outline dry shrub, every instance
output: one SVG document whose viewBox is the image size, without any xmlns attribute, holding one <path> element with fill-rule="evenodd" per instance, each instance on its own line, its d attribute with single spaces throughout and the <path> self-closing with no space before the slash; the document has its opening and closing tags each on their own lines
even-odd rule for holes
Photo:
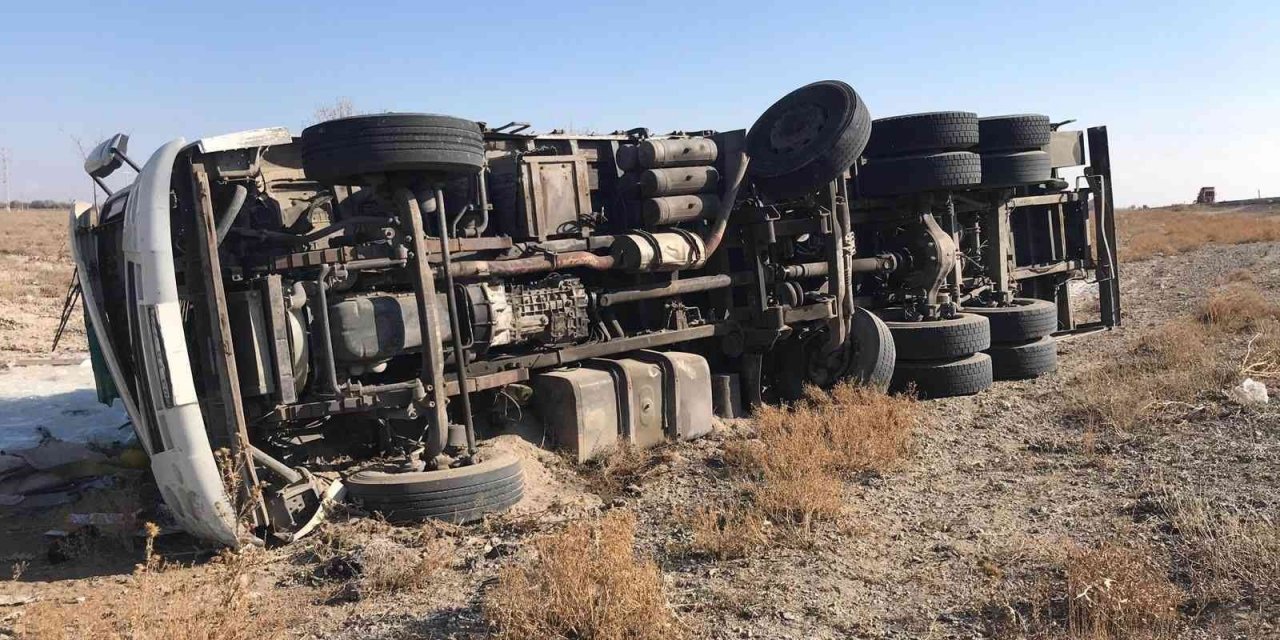
<svg viewBox="0 0 1280 640">
<path fill-rule="evenodd" d="M 791 406 L 762 406 L 752 418 L 758 433 L 758 441 L 734 442 L 726 449 L 726 461 L 749 473 L 756 481 L 749 488 L 755 505 L 773 520 L 798 524 L 806 528 L 813 519 L 826 520 L 838 515 L 842 505 L 842 476 L 866 470 L 883 470 L 906 454 L 918 417 L 916 402 L 905 396 L 891 396 L 848 383 L 841 383 L 829 392 L 809 387 L 804 398 Z"/>
<path fill-rule="evenodd" d="M 648 449 L 628 444 L 623 444 L 598 459 L 591 462 L 587 470 L 587 478 L 590 488 L 607 500 L 623 493 L 626 487 L 643 479 L 647 472 L 653 469 L 664 456 L 662 448 Z"/>
<path fill-rule="evenodd" d="M 1135 549 L 1112 545 L 1105 545 L 1097 548 L 1073 552 L 1068 559 L 1066 566 L 1069 629 L 1073 637 L 1104 640 L 1135 638 L 1154 639 L 1175 637 L 1179 627 L 1179 607 L 1184 598 L 1183 592 L 1169 580 L 1167 569 L 1155 560 L 1149 549 Z"/>
<path fill-rule="evenodd" d="M 484 595 L 483 612 L 499 639 L 572 638 L 602 640 L 664 640 L 681 637 L 683 633 L 666 601 L 660 572 L 653 561 L 638 559 L 634 550 L 636 518 L 629 512 L 614 509 L 597 522 L 576 522 L 562 532 L 532 541 L 533 557 L 523 563 L 502 568 L 493 587 Z"/>
<path fill-rule="evenodd" d="M 1280 306 L 1264 295 L 1255 285 L 1238 283 L 1215 289 L 1201 305 L 1198 312 L 1198 317 L 1201 322 L 1216 328 L 1232 332 L 1238 332 L 1255 329 L 1267 320 L 1280 319 Z"/>
<path fill-rule="evenodd" d="M 722 508 L 701 507 L 682 517 L 683 523 L 690 529 L 691 540 L 677 550 L 688 555 L 706 556 L 721 560 L 744 558 L 768 544 L 769 540 L 767 522 L 756 510 L 735 505 Z"/>
<path fill-rule="evenodd" d="M 1239 244 L 1280 240 L 1280 218 L 1264 217 L 1234 213 L 1199 213 L 1188 211 L 1153 209 L 1117 212 L 1117 228 L 1119 239 L 1119 254 L 1121 259 L 1135 261 L 1162 255 L 1170 255 L 1187 252 L 1208 244 Z"/>
<path fill-rule="evenodd" d="M 266 640 L 285 637 L 289 626 L 301 621 L 302 614 L 293 601 L 269 590 L 258 592 L 253 590 L 252 572 L 262 561 L 262 552 L 251 549 L 242 552 L 225 551 L 207 566 L 194 569 L 140 570 L 122 592 L 108 593 L 100 589 L 82 603 L 43 602 L 30 607 L 19 628 L 20 637 L 38 638 L 131 639 L 141 640 L 175 638 L 198 640 Z"/>
<path fill-rule="evenodd" d="M 1241 367 L 1241 375 L 1258 379 L 1280 379 L 1280 321 L 1274 320 L 1266 320 L 1260 323 L 1256 333 L 1249 341 Z"/>
<path fill-rule="evenodd" d="M 1068 389 L 1068 413 L 1084 421 L 1087 430 L 1105 428 L 1125 431 L 1171 418 L 1184 418 L 1200 409 L 1195 403 L 1204 392 L 1220 390 L 1232 380 L 1236 373 L 1234 365 L 1225 365 L 1218 352 L 1219 347 L 1205 326 L 1176 319 L 1151 329 L 1135 337 L 1122 360 L 1102 364 L 1081 374 Z"/>
<path fill-rule="evenodd" d="M 1067 553 L 1065 545 L 1038 539 L 1031 540 L 1014 538 L 1003 542 L 988 556 L 979 559 L 977 568 L 986 578 L 982 614 L 988 636 L 999 638 L 1052 637 L 1066 627 L 1066 594 L 1064 569 Z"/>
<path fill-rule="evenodd" d="M 1228 273 L 1224 280 L 1228 283 L 1247 283 L 1251 284 L 1256 282 L 1255 276 L 1253 271 L 1246 269 L 1237 269 Z"/>
<path fill-rule="evenodd" d="M 1157 490 L 1159 503 L 1177 535 L 1174 554 L 1189 582 L 1192 596 L 1201 608 L 1216 603 L 1248 602 L 1260 606 L 1272 606 L 1280 602 L 1280 525 L 1266 515 L 1212 501 L 1192 490 L 1182 487 Z"/>
<path fill-rule="evenodd" d="M 889 395 L 858 385 L 843 382 L 826 393 L 811 387 L 806 395 L 806 406 L 796 409 L 814 414 L 815 418 L 826 420 L 828 444 L 835 452 L 833 463 L 838 470 L 849 474 L 867 470 L 886 470 L 907 454 L 918 417 L 918 405 L 910 397 L 903 395 Z"/>
<path fill-rule="evenodd" d="M 304 551 L 311 576 L 321 582 L 338 585 L 326 599 L 330 601 L 357 600 L 375 595 L 421 589 L 432 584 L 449 564 L 448 543 L 429 527 L 418 528 L 394 527 L 378 519 L 363 518 L 341 523 L 325 523 Z"/>
</svg>

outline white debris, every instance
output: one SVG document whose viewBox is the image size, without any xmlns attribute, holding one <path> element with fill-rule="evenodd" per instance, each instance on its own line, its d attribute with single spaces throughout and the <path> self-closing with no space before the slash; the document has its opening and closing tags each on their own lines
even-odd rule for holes
<svg viewBox="0 0 1280 640">
<path fill-rule="evenodd" d="M 1243 382 L 1229 391 L 1228 395 L 1230 399 L 1239 404 L 1247 406 L 1261 405 L 1269 403 L 1269 397 L 1267 389 L 1264 384 L 1247 377 Z"/>
<path fill-rule="evenodd" d="M 126 440 L 132 436 L 132 430 L 118 428 L 128 420 L 118 399 L 111 407 L 97 402 L 92 369 L 84 364 L 77 366 L 23 366 L 0 371 L 0 450 L 34 447 L 47 435 L 66 441 L 83 442 Z"/>
</svg>

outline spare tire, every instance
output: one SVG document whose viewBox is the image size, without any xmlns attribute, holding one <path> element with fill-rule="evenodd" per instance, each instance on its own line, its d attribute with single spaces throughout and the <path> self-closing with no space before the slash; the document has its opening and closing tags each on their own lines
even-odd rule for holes
<svg viewBox="0 0 1280 640">
<path fill-rule="evenodd" d="M 981 153 L 982 185 L 992 187 L 1008 187 L 1042 183 L 1051 179 L 1052 175 L 1050 159 L 1047 152 L 1038 150 L 1007 153 Z"/>
<path fill-rule="evenodd" d="M 1017 151 L 1042 149 L 1049 144 L 1051 135 L 1051 125 L 1048 116 L 1036 114 L 1019 114 L 1000 116 L 986 117 L 979 119 L 979 151 Z"/>
<path fill-rule="evenodd" d="M 947 152 L 932 154 L 872 159 L 859 170 L 858 182 L 863 196 L 888 196 L 939 190 L 965 188 L 977 185 L 982 181 L 981 160 L 977 154 L 969 152 Z"/>
<path fill-rule="evenodd" d="M 997 307 L 965 306 L 965 312 L 986 317 L 989 323 L 993 343 L 1020 342 L 1042 338 L 1051 334 L 1058 329 L 1058 306 L 1052 302 L 1030 298 L 1014 298 L 1010 306 Z"/>
<path fill-rule="evenodd" d="M 986 353 L 977 353 L 966 357 L 948 360 L 914 361 L 899 362 L 896 368 L 892 387 L 896 392 L 905 390 L 912 385 L 919 397 L 929 399 L 975 394 L 989 388 L 993 382 L 992 360 Z"/>
<path fill-rule="evenodd" d="M 991 335 L 987 319 L 977 315 L 962 313 L 951 319 L 924 321 L 904 321 L 902 308 L 895 307 L 881 310 L 877 313 L 884 321 L 892 334 L 899 365 L 905 360 L 931 360 L 964 357 L 987 349 L 991 344 Z"/>
<path fill-rule="evenodd" d="M 484 166 L 484 142 L 479 125 L 469 120 L 448 116 L 429 114 L 391 113 L 349 117 L 323 122 L 304 129 L 301 138 L 301 158 L 304 171 L 308 178 L 327 184 L 361 184 L 365 175 L 409 172 L 453 176 L 477 173 Z"/>
<path fill-rule="evenodd" d="M 503 454 L 472 465 L 435 471 L 396 473 L 373 470 L 362 470 L 348 477 L 345 483 L 350 497 L 363 508 L 382 515 L 390 522 L 411 522 L 433 518 L 460 524 L 481 519 L 485 515 L 504 511 L 522 498 L 524 485 L 519 460 L 514 456 Z"/>
<path fill-rule="evenodd" d="M 802 196 L 840 177 L 862 153 L 870 136 L 871 124 L 869 112 L 857 93 L 845 82 L 828 80 L 813 83 L 792 91 L 769 107 L 752 126 L 746 135 L 746 151 L 750 159 L 747 171 L 759 191 L 773 199 L 787 199 Z"/>
<path fill-rule="evenodd" d="M 870 157 L 895 156 L 970 149 L 979 143 L 978 119 L 976 113 L 959 111 L 947 111 L 906 115 L 877 119 L 872 122 L 871 135 L 863 155 Z"/>
</svg>

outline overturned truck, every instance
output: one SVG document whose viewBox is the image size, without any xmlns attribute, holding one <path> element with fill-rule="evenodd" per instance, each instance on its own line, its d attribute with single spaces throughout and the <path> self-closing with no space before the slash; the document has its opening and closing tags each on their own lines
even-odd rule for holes
<svg viewBox="0 0 1280 640">
<path fill-rule="evenodd" d="M 793 400 L 807 384 L 825 388 L 845 379 L 934 398 L 980 392 L 996 379 L 1033 377 L 1056 368 L 1055 334 L 1115 326 L 1120 320 L 1106 128 L 1066 131 L 1039 114 L 982 118 L 968 112 L 937 112 L 873 120 L 861 98 L 844 82 L 820 81 L 777 100 L 748 130 L 535 134 L 522 122 L 496 127 L 448 116 L 397 112 L 344 118 L 308 126 L 298 138 L 279 128 L 167 143 L 141 167 L 128 158 L 123 134 L 103 142 L 85 164 L 98 183 L 128 162 L 138 177 L 97 206 L 72 214 L 72 240 L 101 387 L 124 402 L 170 511 L 189 532 L 228 544 L 293 539 L 314 527 L 325 501 L 344 497 L 393 520 L 440 518 L 467 523 L 520 501 L 525 485 L 516 457 L 486 454 L 484 439 L 507 432 L 531 433 L 583 460 L 623 443 L 643 446 L 705 434 L 714 414 L 735 418 L 759 403 Z M 1068 284 L 1089 278 L 1098 283 L 1100 318 L 1078 318 Z M 1070 183 L 1058 171 L 1084 166 Z"/>
</svg>

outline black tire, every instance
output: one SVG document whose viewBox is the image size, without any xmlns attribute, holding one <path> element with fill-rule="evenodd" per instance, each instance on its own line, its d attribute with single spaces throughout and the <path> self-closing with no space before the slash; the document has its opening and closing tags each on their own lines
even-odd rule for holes
<svg viewBox="0 0 1280 640">
<path fill-rule="evenodd" d="M 835 352 L 828 352 L 826 329 L 811 333 L 802 340 L 782 343 L 771 355 L 775 375 L 772 385 L 781 400 L 791 401 L 802 398 L 806 384 L 828 390 L 842 380 L 853 380 L 865 386 L 885 392 L 891 382 L 897 356 L 892 334 L 881 319 L 865 309 L 857 308 L 852 318 L 849 336 L 843 348 Z"/>
<path fill-rule="evenodd" d="M 487 514 L 503 511 L 520 500 L 523 494 L 523 476 L 518 458 L 508 455 L 498 455 L 473 465 L 436 471 L 401 473 L 389 473 L 373 470 L 360 471 L 346 478 L 347 491 L 353 500 L 371 511 L 380 513 L 392 522 L 403 522 L 434 518 L 460 523 L 476 520 Z"/>
<path fill-rule="evenodd" d="M 969 152 L 948 152 L 933 154 L 871 159 L 859 171 L 859 184 L 862 195 L 872 197 L 964 188 L 980 184 L 982 179 L 981 160 L 977 154 Z"/>
<path fill-rule="evenodd" d="M 820 81 L 796 89 L 773 104 L 753 124 L 746 137 L 746 151 L 751 160 L 747 170 L 759 192 L 775 199 L 795 198 L 817 189 L 842 175 L 862 153 L 870 136 L 871 122 L 866 106 L 852 87 L 841 81 Z"/>
<path fill-rule="evenodd" d="M 903 361 L 919 361 L 961 358 L 987 349 L 991 344 L 991 333 L 987 319 L 981 316 L 963 313 L 952 319 L 925 321 L 903 321 L 901 308 L 889 308 L 878 312 L 891 332 L 896 349 L 899 368 Z"/>
<path fill-rule="evenodd" d="M 980 152 L 995 151 L 1018 151 L 1042 149 L 1049 144 L 1051 133 L 1050 121 L 1047 116 L 1036 114 L 1019 114 L 979 118 L 979 140 L 978 147 Z"/>
<path fill-rule="evenodd" d="M 1010 306 L 998 307 L 966 306 L 964 312 L 986 317 L 989 322 L 992 343 L 1014 343 L 1038 339 L 1051 334 L 1058 329 L 1058 314 L 1057 305 L 1049 301 L 1027 298 L 1015 298 Z"/>
<path fill-rule="evenodd" d="M 871 158 L 964 150 L 974 147 L 979 143 L 978 119 L 976 113 L 957 111 L 914 114 L 877 119 L 872 122 L 871 135 L 863 155 Z"/>
<path fill-rule="evenodd" d="M 887 390 L 892 381 L 897 355 L 894 338 L 886 323 L 868 310 L 859 307 L 855 309 L 850 328 L 851 338 L 854 350 L 851 360 L 851 365 L 846 375 L 864 385 L 882 391 Z"/>
<path fill-rule="evenodd" d="M 319 123 L 303 130 L 301 138 L 301 156 L 304 171 L 308 178 L 329 184 L 360 184 L 364 175 L 386 173 L 417 172 L 448 176 L 477 173 L 484 165 L 484 145 L 480 128 L 475 122 L 448 116 L 428 114 L 392 113 L 343 118 Z"/>
<path fill-rule="evenodd" d="M 899 361 L 894 376 L 892 388 L 896 391 L 904 391 L 913 385 L 918 397 L 932 399 L 975 394 L 989 388 L 993 382 L 992 360 L 986 353 L 978 353 L 966 357 L 949 360 L 915 361 Z"/>
<path fill-rule="evenodd" d="M 1008 153 L 981 153 L 982 185 L 989 187 L 1008 187 L 1042 183 L 1051 179 L 1051 165 L 1048 153 L 1044 151 L 1023 151 Z"/>
<path fill-rule="evenodd" d="M 1022 343 L 993 345 L 986 353 L 991 357 L 994 378 L 998 380 L 1015 380 L 1033 378 L 1056 370 L 1058 363 L 1056 341 L 1051 337 L 1048 336 Z"/>
</svg>

